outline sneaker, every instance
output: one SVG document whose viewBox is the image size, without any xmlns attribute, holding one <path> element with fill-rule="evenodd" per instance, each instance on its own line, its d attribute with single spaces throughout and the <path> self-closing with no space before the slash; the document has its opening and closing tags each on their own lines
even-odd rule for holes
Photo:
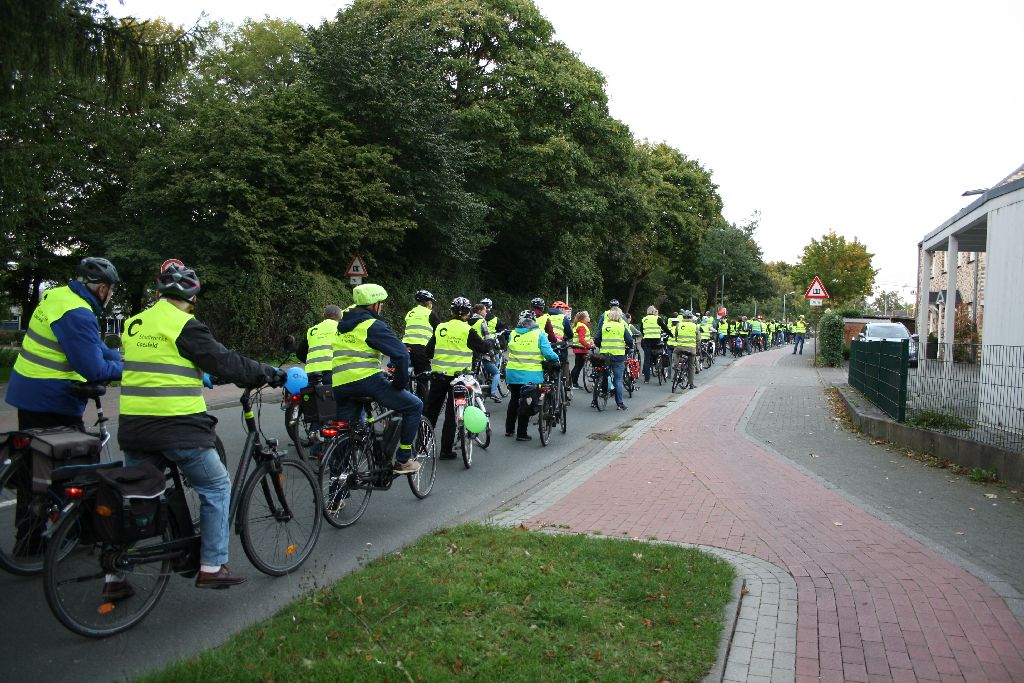
<svg viewBox="0 0 1024 683">
<path fill-rule="evenodd" d="M 574 383 L 572 386 L 573 389 L 578 389 L 582 390 L 583 388 L 581 385 Z"/>
<path fill-rule="evenodd" d="M 532 437 L 528 435 L 517 435 L 516 437 L 516 441 L 531 441 Z"/>
<path fill-rule="evenodd" d="M 118 581 L 114 582 L 105 582 L 102 591 L 102 598 L 109 601 L 115 601 L 129 598 L 134 595 L 134 591 L 130 584 L 126 581 Z"/>
<path fill-rule="evenodd" d="M 515 435 L 511 432 L 507 432 L 509 433 L 505 433 L 505 437 L 511 437 Z"/>
<path fill-rule="evenodd" d="M 501 397 L 495 395 L 491 397 L 491 399 L 494 403 L 498 404 L 502 403 L 502 401 Z"/>
<path fill-rule="evenodd" d="M 200 571 L 196 576 L 195 585 L 196 588 L 212 589 L 225 589 L 233 586 L 242 584 L 246 581 L 245 577 L 232 573 L 226 565 L 222 565 L 218 571 L 212 573 Z"/>
<path fill-rule="evenodd" d="M 627 406 L 624 404 L 618 404 L 616 408 L 618 410 L 624 411 L 627 410 Z"/>
<path fill-rule="evenodd" d="M 413 459 L 403 462 L 396 462 L 393 468 L 393 472 L 397 474 L 413 474 L 419 471 L 421 466 L 419 462 Z"/>
<path fill-rule="evenodd" d="M 442 452 L 438 457 L 443 460 L 453 460 L 458 458 L 457 454 L 451 450 L 446 452 Z M 396 466 L 396 473 L 398 470 Z"/>
</svg>

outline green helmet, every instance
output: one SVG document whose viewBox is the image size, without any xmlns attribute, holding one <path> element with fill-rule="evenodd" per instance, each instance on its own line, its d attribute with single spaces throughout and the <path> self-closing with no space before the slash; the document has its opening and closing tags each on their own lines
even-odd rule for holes
<svg viewBox="0 0 1024 683">
<path fill-rule="evenodd" d="M 369 306 L 385 300 L 388 296 L 387 292 L 382 286 L 375 284 L 365 284 L 354 287 L 353 294 L 353 304 L 363 306 Z"/>
</svg>

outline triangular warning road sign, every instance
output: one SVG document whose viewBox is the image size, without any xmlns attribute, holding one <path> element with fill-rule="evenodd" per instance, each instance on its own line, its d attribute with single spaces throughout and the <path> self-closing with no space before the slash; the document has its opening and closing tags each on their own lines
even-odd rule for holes
<svg viewBox="0 0 1024 683">
<path fill-rule="evenodd" d="M 352 260 L 344 274 L 347 277 L 364 277 L 369 276 L 364 262 L 360 256 L 355 256 Z"/>
<path fill-rule="evenodd" d="M 826 299 L 830 298 L 819 277 L 815 276 L 810 286 L 805 294 L 805 299 Z"/>
</svg>

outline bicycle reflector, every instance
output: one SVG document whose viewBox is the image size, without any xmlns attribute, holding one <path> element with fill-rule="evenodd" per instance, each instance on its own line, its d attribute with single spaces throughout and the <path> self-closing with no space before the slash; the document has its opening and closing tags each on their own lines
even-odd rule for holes
<svg viewBox="0 0 1024 683">
<path fill-rule="evenodd" d="M 301 402 L 302 398 L 302 396 L 297 394 L 289 394 L 288 400 L 292 403 L 297 403 Z"/>
<path fill-rule="evenodd" d="M 81 499 L 84 495 L 84 490 L 79 487 L 66 487 L 64 490 L 65 496 L 70 499 Z"/>
<path fill-rule="evenodd" d="M 326 438 L 333 438 L 337 436 L 339 432 L 338 428 L 329 427 L 325 427 L 321 429 L 321 435 Z"/>
<path fill-rule="evenodd" d="M 25 449 L 29 448 L 31 441 L 31 437 L 19 434 L 12 437 L 12 444 L 13 448 L 18 450 Z"/>
</svg>

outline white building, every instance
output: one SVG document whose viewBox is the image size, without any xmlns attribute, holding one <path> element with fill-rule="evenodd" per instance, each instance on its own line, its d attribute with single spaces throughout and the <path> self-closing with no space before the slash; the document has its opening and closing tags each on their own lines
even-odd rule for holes
<svg viewBox="0 0 1024 683">
<path fill-rule="evenodd" d="M 1024 164 L 1015 171 L 985 192 L 975 201 L 924 237 L 919 244 L 918 300 L 917 314 L 922 343 L 929 328 L 929 312 L 938 313 L 934 300 L 931 307 L 927 298 L 931 290 L 940 289 L 946 301 L 941 305 L 942 320 L 930 328 L 939 332 L 940 359 L 952 359 L 948 344 L 970 341 L 954 339 L 955 295 L 958 291 L 958 267 L 943 267 L 943 264 L 960 264 L 978 256 L 984 254 L 984 270 L 979 287 L 983 297 L 985 316 L 980 316 L 982 344 L 980 372 L 977 383 L 977 414 L 979 423 L 1004 430 L 1024 431 L 1024 412 L 1018 408 L 1024 403 L 1018 394 L 1024 390 L 1024 313 L 1021 279 L 1024 262 Z M 930 362 L 922 356 L 922 364 Z"/>
</svg>

